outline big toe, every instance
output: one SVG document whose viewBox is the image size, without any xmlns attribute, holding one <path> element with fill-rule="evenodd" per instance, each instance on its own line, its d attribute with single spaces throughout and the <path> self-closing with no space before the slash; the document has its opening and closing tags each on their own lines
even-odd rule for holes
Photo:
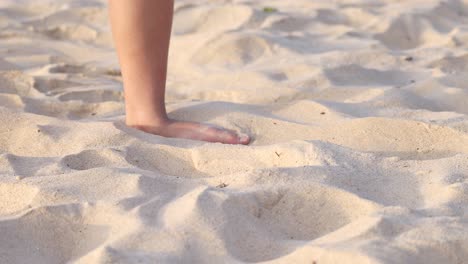
<svg viewBox="0 0 468 264">
<path fill-rule="evenodd" d="M 236 132 L 222 129 L 224 130 L 220 131 L 219 131 L 218 135 L 220 138 L 220 142 L 228 144 L 245 144 L 243 145 L 249 144 L 250 140 L 250 138 L 248 135 L 244 134 L 238 135 Z"/>
<path fill-rule="evenodd" d="M 250 143 L 250 137 L 246 134 L 241 134 L 237 137 L 238 143 L 246 145 Z"/>
</svg>

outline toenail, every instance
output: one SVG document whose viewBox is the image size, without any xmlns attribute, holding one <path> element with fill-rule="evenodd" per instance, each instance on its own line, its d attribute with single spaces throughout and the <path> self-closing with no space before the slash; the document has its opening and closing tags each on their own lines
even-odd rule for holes
<svg viewBox="0 0 468 264">
<path fill-rule="evenodd" d="M 239 136 L 239 140 L 242 142 L 247 141 L 249 138 L 249 136 L 245 134 Z"/>
</svg>

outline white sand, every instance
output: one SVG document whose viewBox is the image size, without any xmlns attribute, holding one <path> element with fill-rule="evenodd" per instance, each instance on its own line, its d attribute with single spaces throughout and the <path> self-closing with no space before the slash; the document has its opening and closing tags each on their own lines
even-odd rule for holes
<svg viewBox="0 0 468 264">
<path fill-rule="evenodd" d="M 467 263 L 468 252 L 468 1 L 464 0 L 363 0 L 177 1 L 167 89 L 168 107 L 171 117 L 212 123 L 252 135 L 254 139 L 250 146 L 235 146 L 159 137 L 124 127 L 122 85 L 109 31 L 105 1 L 77 0 L 56 1 L 8 0 L 0 4 L 0 263 L 230 263 L 260 262 L 277 263 Z M 265 6 L 275 7 L 277 12 L 263 12 Z"/>
</svg>

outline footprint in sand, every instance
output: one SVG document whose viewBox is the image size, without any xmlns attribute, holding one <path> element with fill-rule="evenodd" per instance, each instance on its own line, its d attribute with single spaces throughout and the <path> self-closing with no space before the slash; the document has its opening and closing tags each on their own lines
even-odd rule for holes
<svg viewBox="0 0 468 264">
<path fill-rule="evenodd" d="M 235 219 L 224 223 L 223 234 L 227 243 L 226 247 L 231 254 L 241 260 L 248 262 L 267 261 L 287 254 L 290 250 L 277 241 L 292 240 L 310 241 L 326 235 L 364 216 L 371 214 L 377 210 L 379 206 L 369 201 L 342 190 L 315 184 L 300 184 L 276 189 L 244 191 L 232 194 L 225 202 L 223 208 L 227 219 Z M 242 243 L 237 239 L 242 238 Z"/>
<path fill-rule="evenodd" d="M 120 151 L 111 149 L 102 149 L 98 150 L 85 150 L 75 154 L 64 156 L 61 161 L 62 165 L 74 170 L 86 170 L 94 168 L 103 167 L 114 166 L 117 164 L 123 164 L 125 163 Z"/>
</svg>

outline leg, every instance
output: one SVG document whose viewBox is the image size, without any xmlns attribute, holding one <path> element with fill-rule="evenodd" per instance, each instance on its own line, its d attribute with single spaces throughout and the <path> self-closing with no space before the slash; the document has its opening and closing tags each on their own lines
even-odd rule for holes
<svg viewBox="0 0 468 264">
<path fill-rule="evenodd" d="M 193 122 L 176 121 L 168 118 L 165 107 L 165 89 L 168 53 L 170 39 L 173 11 L 173 0 L 109 0 L 110 19 L 115 43 L 121 67 L 125 91 L 126 125 L 151 133 L 167 137 L 173 137 L 186 138 L 205 141 L 235 144 L 248 144 L 250 140 L 248 136 L 239 137 L 235 132 L 220 128 Z"/>
</svg>

